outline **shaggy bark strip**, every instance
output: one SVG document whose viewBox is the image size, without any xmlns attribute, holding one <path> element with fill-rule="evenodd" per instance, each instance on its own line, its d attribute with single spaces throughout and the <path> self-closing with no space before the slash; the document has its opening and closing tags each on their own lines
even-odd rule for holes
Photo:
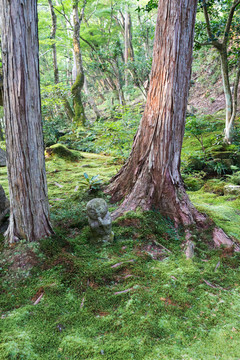
<svg viewBox="0 0 240 360">
<path fill-rule="evenodd" d="M 133 145 L 129 160 L 112 181 L 107 191 L 112 195 L 112 200 L 117 201 L 126 197 L 123 203 L 114 215 L 116 217 L 126 211 L 135 209 L 139 206 L 144 209 L 157 208 L 165 215 L 174 220 L 176 224 L 190 224 L 196 221 L 204 221 L 205 217 L 198 213 L 191 203 L 185 191 L 180 174 L 180 157 L 184 131 L 186 109 L 191 71 L 193 38 L 197 1 L 187 0 L 164 1 L 160 0 L 157 19 L 150 86 L 146 105 L 142 120 Z"/>
<path fill-rule="evenodd" d="M 40 99 L 39 76 L 37 19 L 37 1 L 29 1 L 23 2 L 19 0 L 1 0 L 1 14 L 3 23 L 2 30 L 2 45 L 4 80 L 4 107 L 6 124 L 7 161 L 10 198 L 10 223 L 6 235 L 10 243 L 23 239 L 34 241 L 53 234 L 49 218 L 49 208 L 47 192 L 42 125 Z"/>
</svg>

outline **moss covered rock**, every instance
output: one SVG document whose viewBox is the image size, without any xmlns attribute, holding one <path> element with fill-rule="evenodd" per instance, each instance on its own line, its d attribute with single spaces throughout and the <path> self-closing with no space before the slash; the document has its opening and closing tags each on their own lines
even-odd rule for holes
<svg viewBox="0 0 240 360">
<path fill-rule="evenodd" d="M 238 185 L 227 185 L 225 186 L 224 187 L 224 195 L 227 195 L 240 196 L 240 186 Z"/>
<path fill-rule="evenodd" d="M 65 146 L 61 144 L 56 144 L 46 148 L 45 152 L 47 158 L 51 158 L 55 156 L 56 156 L 65 160 L 70 161 L 77 161 L 83 157 L 81 154 L 75 151 L 73 151 L 69 149 Z"/>
</svg>

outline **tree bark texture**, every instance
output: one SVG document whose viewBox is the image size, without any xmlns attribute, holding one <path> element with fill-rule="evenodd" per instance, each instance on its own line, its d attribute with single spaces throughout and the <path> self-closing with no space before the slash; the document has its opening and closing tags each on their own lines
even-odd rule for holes
<svg viewBox="0 0 240 360">
<path fill-rule="evenodd" d="M 74 1 L 73 10 L 73 22 L 74 26 L 73 31 L 73 43 L 74 57 L 76 64 L 76 78 L 71 90 L 73 95 L 74 113 L 75 111 L 74 121 L 77 126 L 85 126 L 86 118 L 82 101 L 81 92 L 83 88 L 84 84 L 84 72 L 83 68 L 81 51 L 80 42 L 80 27 L 83 16 L 86 3 L 86 0 L 84 2 L 82 10 L 81 18 L 79 18 L 78 11 L 78 6 L 79 0 Z"/>
<path fill-rule="evenodd" d="M 232 96 L 229 78 L 228 60 L 227 57 L 227 49 L 223 46 L 222 49 L 218 51 L 220 55 L 221 65 L 222 78 L 223 84 L 223 88 L 225 97 L 226 109 L 225 130 L 225 141 L 228 143 L 232 142 L 231 141 L 231 133 L 232 125 L 233 125 L 231 121 L 232 117 L 233 105 Z"/>
<path fill-rule="evenodd" d="M 2 29 L 2 45 L 4 80 L 4 107 L 6 123 L 7 162 L 10 199 L 10 224 L 5 236 L 11 244 L 22 238 L 32 242 L 53 234 L 49 218 L 49 209 L 46 178 L 40 101 L 38 47 L 37 16 L 37 1 L 1 0 L 1 12 L 3 24 Z"/>
<path fill-rule="evenodd" d="M 201 222 L 205 219 L 192 205 L 185 191 L 180 172 L 180 157 L 184 132 L 187 102 L 191 72 L 193 40 L 197 0 L 160 0 L 158 10 L 150 85 L 145 109 L 138 132 L 135 137 L 131 153 L 129 159 L 120 171 L 112 180 L 106 192 L 112 195 L 112 201 L 118 201 L 125 197 L 125 199 L 118 210 L 112 216 L 117 217 L 126 211 L 134 210 L 138 207 L 147 210 L 154 208 L 159 210 L 166 216 L 174 220 L 176 226 L 180 223 L 187 225 L 197 221 Z"/>
</svg>

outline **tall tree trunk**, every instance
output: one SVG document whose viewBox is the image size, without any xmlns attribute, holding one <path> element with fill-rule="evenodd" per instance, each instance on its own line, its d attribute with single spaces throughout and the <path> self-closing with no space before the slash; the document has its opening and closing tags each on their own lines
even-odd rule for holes
<svg viewBox="0 0 240 360">
<path fill-rule="evenodd" d="M 157 19 L 150 86 L 145 109 L 141 123 L 135 138 L 129 159 L 120 171 L 112 180 L 107 190 L 112 196 L 112 200 L 117 201 L 126 198 L 114 214 L 114 218 L 127 211 L 140 207 L 145 210 L 157 208 L 166 216 L 174 220 L 175 224 L 190 224 L 196 221 L 203 221 L 204 217 L 193 207 L 185 191 L 180 172 L 180 157 L 184 132 L 185 120 L 189 85 L 191 72 L 193 39 L 197 0 L 160 0 Z"/>
<path fill-rule="evenodd" d="M 52 0 L 48 0 L 51 16 L 52 23 L 52 27 L 50 37 L 53 41 L 52 45 L 53 62 L 54 76 L 54 80 L 55 84 L 58 84 L 59 82 L 59 75 L 58 68 L 57 59 L 56 42 L 55 44 L 57 25 L 57 17 L 55 13 L 53 5 Z"/>
<path fill-rule="evenodd" d="M 224 92 L 226 105 L 226 109 L 225 130 L 225 141 L 228 143 L 232 142 L 231 141 L 231 132 L 232 126 L 231 122 L 232 116 L 233 107 L 232 96 L 230 85 L 229 76 L 228 62 L 227 55 L 227 49 L 223 46 L 222 49 L 217 51 L 220 53 L 221 67 L 223 86 Z"/>
<path fill-rule="evenodd" d="M 37 16 L 37 1 L 1 0 L 2 24 L 2 41 L 4 84 L 4 107 L 6 122 L 7 161 L 10 199 L 10 225 L 5 235 L 10 243 L 23 239 L 33 242 L 53 233 L 50 223 L 44 155 L 44 150 L 40 101 L 38 47 Z"/>
<path fill-rule="evenodd" d="M 82 10 L 80 19 L 78 13 L 78 8 L 79 0 L 75 0 L 73 6 L 73 22 L 74 26 L 73 33 L 73 47 L 76 64 L 76 78 L 71 90 L 72 91 L 74 107 L 75 116 L 74 117 L 74 123 L 78 126 L 85 126 L 86 118 L 84 108 L 82 101 L 81 91 L 82 91 L 84 84 L 84 73 L 82 61 L 82 57 L 80 43 L 80 28 L 81 22 L 83 18 L 86 2 L 85 0 Z"/>
<path fill-rule="evenodd" d="M 133 79 L 135 85 L 142 91 L 144 96 L 146 95 L 144 91 L 143 91 L 139 80 L 135 66 L 135 61 L 134 50 L 132 40 L 132 26 L 131 15 L 129 11 L 129 9 L 128 8 L 125 14 L 125 33 L 124 38 L 125 47 L 124 51 L 125 71 L 125 80 L 126 86 L 128 83 L 128 72 L 130 73 Z M 127 69 L 129 60 L 132 62 L 131 67 L 131 69 Z"/>
</svg>

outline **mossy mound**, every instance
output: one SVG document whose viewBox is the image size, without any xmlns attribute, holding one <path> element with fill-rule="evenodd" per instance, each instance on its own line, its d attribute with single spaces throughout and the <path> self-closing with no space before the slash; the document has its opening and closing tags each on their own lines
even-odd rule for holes
<svg viewBox="0 0 240 360">
<path fill-rule="evenodd" d="M 192 191 L 196 191 L 200 190 L 204 183 L 204 181 L 202 179 L 191 176 L 188 176 L 184 178 L 184 183 L 186 187 L 186 189 Z"/>
<path fill-rule="evenodd" d="M 46 158 L 51 158 L 55 156 L 56 156 L 65 160 L 75 162 L 73 161 L 78 161 L 78 160 L 83 158 L 83 157 L 79 152 L 70 150 L 65 146 L 61 144 L 56 144 L 46 148 L 45 152 L 46 154 Z"/>
<path fill-rule="evenodd" d="M 210 179 L 204 184 L 203 188 L 204 192 L 213 193 L 221 196 L 224 195 L 224 190 L 225 182 L 221 180 L 217 179 Z"/>
</svg>

